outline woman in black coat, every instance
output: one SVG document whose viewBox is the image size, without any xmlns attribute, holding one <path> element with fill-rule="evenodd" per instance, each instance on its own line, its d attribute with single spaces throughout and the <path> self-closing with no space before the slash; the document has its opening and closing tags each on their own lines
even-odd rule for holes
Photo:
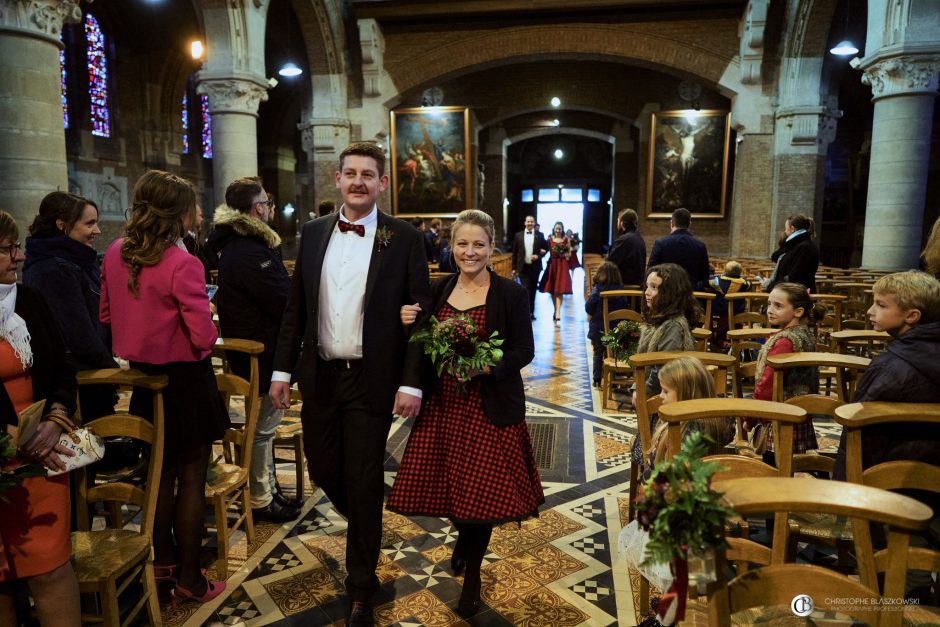
<svg viewBox="0 0 940 627">
<path fill-rule="evenodd" d="M 432 283 L 433 313 L 441 322 L 462 316 L 488 338 L 495 332 L 504 340 L 502 359 L 461 381 L 446 373 L 437 378 L 429 361 L 430 376 L 425 389 L 423 410 L 415 422 L 386 508 L 407 515 L 446 517 L 453 521 L 459 533 L 451 562 L 455 575 L 466 569 L 464 585 L 456 611 L 465 617 L 477 613 L 480 605 L 480 569 L 494 524 L 520 520 L 535 515 L 544 498 L 525 420 L 525 396 L 521 371 L 534 357 L 534 344 L 529 314 L 528 293 L 524 288 L 492 272 L 488 267 L 494 239 L 494 226 L 491 216 L 479 210 L 462 211 L 452 228 L 453 253 L 460 273 Z M 407 326 L 418 320 L 418 306 L 402 307 L 402 322 Z"/>
<path fill-rule="evenodd" d="M 79 370 L 117 367 L 111 355 L 110 337 L 99 321 L 99 307 L 101 274 L 93 244 L 100 231 L 98 224 L 98 209 L 91 200 L 66 192 L 56 191 L 45 196 L 41 202 L 38 214 L 30 227 L 30 236 L 26 241 L 26 261 L 23 267 L 23 283 L 41 293 L 48 304 L 75 368 Z M 115 396 L 112 386 L 91 386 L 82 388 L 80 392 L 82 419 L 87 421 L 113 412 Z"/>
<path fill-rule="evenodd" d="M 797 213 L 790 216 L 785 223 L 784 240 L 778 250 L 774 252 L 771 259 L 777 264 L 774 271 L 769 280 L 764 283 L 764 292 L 770 292 L 777 283 L 788 282 L 798 283 L 807 287 L 811 292 L 815 292 L 815 277 L 819 264 L 819 252 L 813 240 L 815 236 L 815 227 L 812 219 L 802 214 Z"/>
</svg>

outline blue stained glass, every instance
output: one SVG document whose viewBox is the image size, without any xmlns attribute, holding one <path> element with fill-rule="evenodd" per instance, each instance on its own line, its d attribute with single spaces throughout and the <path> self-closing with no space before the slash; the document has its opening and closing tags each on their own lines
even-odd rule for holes
<svg viewBox="0 0 940 627">
<path fill-rule="evenodd" d="M 182 135 L 182 145 L 183 143 L 182 152 L 184 154 L 189 154 L 189 126 L 188 95 L 184 90 L 181 103 L 181 121 L 183 134 Z"/>
<path fill-rule="evenodd" d="M 60 71 L 61 102 L 64 128 L 69 129 L 68 95 L 67 90 L 67 72 L 65 62 L 65 52 L 61 48 L 59 52 Z"/>
<path fill-rule="evenodd" d="M 521 198 L 522 202 L 533 202 L 534 198 L 533 189 L 523 189 L 521 193 Z"/>
<path fill-rule="evenodd" d="M 207 159 L 212 158 L 213 154 L 212 143 L 212 128 L 208 97 L 205 95 L 201 95 L 202 134 L 202 156 Z"/>
<path fill-rule="evenodd" d="M 588 202 L 600 202 L 600 189 L 593 189 L 589 188 L 588 193 Z"/>
<path fill-rule="evenodd" d="M 93 136 L 110 137 L 110 126 L 107 59 L 105 52 L 105 41 L 97 20 L 93 15 L 87 14 L 85 20 L 85 31 L 87 47 L 87 63 L 91 119 Z"/>
</svg>

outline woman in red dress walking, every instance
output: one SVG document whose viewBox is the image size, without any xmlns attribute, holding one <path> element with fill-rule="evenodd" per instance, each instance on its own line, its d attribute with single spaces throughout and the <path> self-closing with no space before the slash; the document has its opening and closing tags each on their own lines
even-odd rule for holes
<svg viewBox="0 0 940 627">
<path fill-rule="evenodd" d="M 543 275 L 538 289 L 544 293 L 552 293 L 554 309 L 553 321 L 560 321 L 560 310 L 564 294 L 572 294 L 572 282 L 570 272 L 572 268 L 570 260 L 572 253 L 571 241 L 565 234 L 563 222 L 556 222 L 553 227 L 553 231 L 548 243 L 550 247 L 550 258 L 547 270 Z"/>
<path fill-rule="evenodd" d="M 458 530 L 458 539 L 450 563 L 456 575 L 465 570 L 464 583 L 457 610 L 463 617 L 478 613 L 480 605 L 480 570 L 494 524 L 521 520 L 536 515 L 544 497 L 525 419 L 525 398 L 521 370 L 535 355 L 526 289 L 492 272 L 488 267 L 494 239 L 494 222 L 489 215 L 476 209 L 461 212 L 452 227 L 453 252 L 460 273 L 431 283 L 435 315 L 440 321 L 463 313 L 489 334 L 496 330 L 503 340 L 503 359 L 466 380 L 461 391 L 453 375 L 434 376 L 430 361 L 425 407 L 414 423 L 386 508 L 402 514 L 450 518 Z M 417 319 L 418 306 L 404 306 L 401 312 L 402 322 L 408 326 Z"/>
</svg>

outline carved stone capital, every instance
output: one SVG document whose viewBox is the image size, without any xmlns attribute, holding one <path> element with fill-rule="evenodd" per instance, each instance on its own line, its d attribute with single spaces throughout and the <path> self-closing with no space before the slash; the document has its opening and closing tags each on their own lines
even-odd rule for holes
<svg viewBox="0 0 940 627">
<path fill-rule="evenodd" d="M 861 80 L 863 84 L 871 86 L 874 100 L 890 96 L 923 94 L 936 95 L 938 87 L 938 72 L 940 72 L 940 56 L 899 56 L 881 60 L 865 68 Z"/>
<path fill-rule="evenodd" d="M 0 0 L 0 31 L 4 30 L 15 31 L 21 34 L 27 34 L 60 45 L 60 41 L 62 28 L 65 23 L 76 23 L 81 21 L 82 13 L 79 3 L 75 0 Z"/>
<path fill-rule="evenodd" d="M 345 147 L 349 144 L 350 132 L 350 123 L 348 119 L 340 118 L 314 118 L 298 124 L 298 128 L 301 132 L 303 149 L 310 155 L 327 154 L 332 158 Z"/>
<path fill-rule="evenodd" d="M 208 96 L 210 113 L 214 114 L 231 113 L 247 114 L 257 117 L 260 103 L 268 100 L 268 85 L 260 83 L 255 80 L 239 78 L 198 78 L 197 94 Z"/>
<path fill-rule="evenodd" d="M 359 20 L 358 26 L 361 46 L 362 64 L 362 71 L 364 82 L 364 95 L 368 97 L 376 97 L 381 95 L 381 83 L 384 67 L 385 40 L 380 27 L 376 21 L 372 19 Z"/>
<path fill-rule="evenodd" d="M 837 120 L 842 117 L 842 111 L 834 108 L 818 106 L 820 107 L 798 107 L 782 108 L 776 112 L 777 122 L 782 122 L 789 132 L 789 145 L 794 146 L 818 146 L 824 149 L 835 139 Z"/>
<path fill-rule="evenodd" d="M 741 83 L 746 84 L 759 84 L 761 77 L 761 68 L 764 55 L 764 40 L 769 0 L 750 0 L 745 15 L 739 50 L 741 63 Z"/>
</svg>

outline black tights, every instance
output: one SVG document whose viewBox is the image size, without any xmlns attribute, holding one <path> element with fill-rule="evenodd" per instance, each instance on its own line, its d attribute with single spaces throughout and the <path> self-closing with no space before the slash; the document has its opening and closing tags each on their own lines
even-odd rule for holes
<svg viewBox="0 0 940 627">
<path fill-rule="evenodd" d="M 491 536 L 493 524 L 454 523 L 459 532 L 455 551 L 464 556 L 466 560 L 466 567 L 463 590 L 461 595 L 462 599 L 471 600 L 479 598 L 481 583 L 480 573 L 482 564 Z"/>
<path fill-rule="evenodd" d="M 179 556 L 179 568 L 175 574 L 181 586 L 197 595 L 205 594 L 206 584 L 200 570 L 200 552 L 205 516 L 205 485 L 211 446 L 207 444 L 165 455 L 155 516 L 154 537 L 155 562 L 159 565 L 175 564 L 177 551 Z"/>
</svg>

